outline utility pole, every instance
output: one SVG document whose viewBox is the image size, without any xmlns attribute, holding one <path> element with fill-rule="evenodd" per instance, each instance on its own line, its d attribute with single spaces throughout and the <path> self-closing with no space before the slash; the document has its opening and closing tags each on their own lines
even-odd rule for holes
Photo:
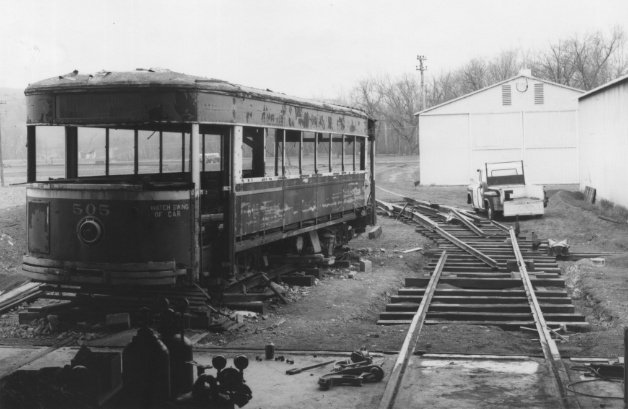
<svg viewBox="0 0 628 409">
<path fill-rule="evenodd" d="M 421 75 L 421 89 L 422 101 L 422 105 L 420 110 L 424 110 L 426 108 L 425 97 L 424 75 L 424 71 L 426 71 L 428 67 L 423 65 L 424 61 L 426 61 L 426 57 L 422 55 L 417 55 L 417 59 L 419 62 L 419 66 L 416 67 L 417 70 L 420 71 Z"/>
<path fill-rule="evenodd" d="M 417 70 L 420 71 L 421 77 L 421 87 L 422 105 L 420 111 L 426 109 L 425 94 L 424 77 L 424 73 L 427 69 L 427 66 L 424 66 L 424 61 L 426 61 L 426 57 L 422 55 L 417 55 L 417 59 L 419 62 L 419 66 L 416 67 Z M 417 122 L 417 151 L 419 148 L 419 126 Z M 419 156 L 421 151 L 418 151 Z"/>
<path fill-rule="evenodd" d="M 4 169 L 3 171 L 4 166 L 3 161 L 2 146 L 1 125 L 1 120 L 0 122 L 0 186 L 3 187 L 5 186 L 4 179 Z M 6 104 L 6 101 L 0 101 L 0 105 Z"/>
</svg>

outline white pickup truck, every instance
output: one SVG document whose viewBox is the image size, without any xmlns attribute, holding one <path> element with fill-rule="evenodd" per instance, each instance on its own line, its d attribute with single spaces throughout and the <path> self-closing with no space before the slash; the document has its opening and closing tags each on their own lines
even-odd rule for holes
<svg viewBox="0 0 628 409">
<path fill-rule="evenodd" d="M 468 186 L 467 203 L 472 205 L 474 211 L 486 211 L 488 217 L 491 221 L 497 213 L 502 213 L 504 217 L 516 216 L 543 215 L 548 199 L 544 187 L 525 183 L 523 161 L 486 163 L 484 169 L 478 169 L 478 182 Z"/>
</svg>

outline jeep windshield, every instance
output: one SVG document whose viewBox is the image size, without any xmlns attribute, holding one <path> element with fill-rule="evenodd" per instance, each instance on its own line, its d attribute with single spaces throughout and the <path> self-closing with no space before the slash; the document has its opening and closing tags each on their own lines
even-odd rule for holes
<svg viewBox="0 0 628 409">
<path fill-rule="evenodd" d="M 505 185 L 525 185 L 525 180 L 523 166 L 523 161 L 516 161 L 514 162 L 486 163 L 486 178 L 488 186 Z"/>
</svg>

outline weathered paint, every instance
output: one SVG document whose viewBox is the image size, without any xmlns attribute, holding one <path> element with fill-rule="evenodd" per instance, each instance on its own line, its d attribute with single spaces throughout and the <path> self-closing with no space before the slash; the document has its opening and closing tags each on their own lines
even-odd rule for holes
<svg viewBox="0 0 628 409">
<path fill-rule="evenodd" d="M 279 128 L 367 137 L 368 118 L 364 112 L 351 108 L 287 96 L 280 94 L 177 73 L 144 71 L 120 73 L 102 72 L 92 76 L 73 73 L 33 84 L 26 89 L 29 144 L 35 144 L 35 125 L 97 126 L 180 131 L 182 123 L 195 140 L 199 133 L 215 132 L 206 124 L 226 125 L 219 134 L 230 135 L 222 140 L 222 172 L 200 173 L 197 165 L 193 171 L 193 185 L 187 175 L 160 175 L 162 192 L 138 184 L 140 177 L 124 176 L 125 184 L 99 185 L 86 179 L 76 183 L 32 183 L 28 192 L 28 202 L 45 201 L 50 215 L 43 224 L 42 210 L 33 208 L 34 235 L 41 236 L 42 231 L 52 232 L 52 242 L 32 242 L 30 255 L 44 260 L 67 263 L 80 262 L 97 270 L 99 263 L 141 263 L 147 260 L 173 260 L 181 267 L 198 274 L 194 247 L 196 236 L 193 227 L 200 217 L 198 209 L 208 218 L 203 244 L 217 253 L 212 275 L 227 264 L 235 265 L 234 246 L 238 237 L 261 233 L 261 239 L 248 241 L 242 250 L 314 229 L 355 220 L 357 215 L 365 215 L 366 172 L 264 179 L 243 179 L 242 166 L 243 161 L 242 140 L 247 131 L 253 128 Z M 102 225 L 103 237 L 96 243 L 86 244 L 86 239 L 80 240 L 77 233 L 83 220 L 75 212 L 77 204 L 83 212 L 89 206 L 99 213 L 102 205 L 111 214 L 90 214 L 93 230 Z M 185 206 L 187 213 L 178 220 L 162 220 L 161 215 L 172 211 L 166 206 Z M 63 279 L 58 271 L 41 271 L 30 264 L 32 274 L 50 274 L 50 278 Z M 35 166 L 29 169 L 29 182 L 35 182 Z M 151 212 L 161 213 L 157 221 L 145 216 Z M 161 278 L 155 279 L 144 284 L 166 284 Z M 192 158 L 198 157 L 197 144 L 193 144 Z M 116 218 L 104 218 L 113 214 L 115 208 Z M 217 222 L 224 220 L 224 230 Z M 202 195 L 200 210 L 197 198 Z M 173 280 L 173 274 L 162 279 Z M 94 277 L 93 283 L 103 283 Z"/>
<path fill-rule="evenodd" d="M 236 185 L 236 223 L 238 236 L 244 236 L 284 227 L 294 223 L 328 217 L 334 214 L 361 210 L 366 206 L 365 195 L 365 172 L 355 174 L 317 175 L 292 179 L 280 179 L 276 180 L 244 183 Z"/>
<path fill-rule="evenodd" d="M 35 252 L 43 254 L 48 254 L 50 250 L 50 238 L 49 217 L 50 203 L 47 201 L 29 201 L 27 208 L 27 224 L 28 250 L 31 252 Z"/>
<path fill-rule="evenodd" d="M 128 125 L 154 122 L 187 122 L 237 124 L 264 127 L 278 127 L 305 130 L 366 135 L 368 118 L 364 112 L 351 108 L 288 96 L 281 94 L 183 74 L 170 72 L 142 72 L 99 73 L 94 75 L 71 74 L 38 82 L 29 86 L 25 92 L 27 99 L 27 125 L 74 125 L 89 124 Z"/>
<path fill-rule="evenodd" d="M 175 261 L 180 265 L 189 267 L 191 254 L 190 232 L 194 209 L 190 191 L 171 191 L 149 192 L 138 190 L 115 190 L 110 187 L 108 190 L 78 190 L 76 184 L 73 190 L 60 187 L 43 189 L 31 187 L 27 189 L 27 199 L 29 216 L 28 255 L 61 261 L 73 261 L 89 263 L 129 263 L 149 261 Z M 86 219 L 95 220 L 102 228 L 102 237 L 97 243 L 90 245 L 79 240 L 77 228 Z M 46 201 L 48 208 L 48 230 L 54 234 L 47 250 L 43 245 L 41 236 L 44 228 L 42 221 L 44 208 L 37 204 Z"/>
</svg>

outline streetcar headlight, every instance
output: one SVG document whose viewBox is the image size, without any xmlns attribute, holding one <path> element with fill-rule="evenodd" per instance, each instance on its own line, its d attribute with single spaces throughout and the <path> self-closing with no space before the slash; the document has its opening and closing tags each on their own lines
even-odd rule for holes
<svg viewBox="0 0 628 409">
<path fill-rule="evenodd" d="M 78 226 L 77 231 L 78 236 L 81 241 L 89 245 L 92 245 L 96 243 L 102 238 L 103 234 L 103 228 L 99 221 L 93 218 L 85 218 L 79 222 Z"/>
</svg>

